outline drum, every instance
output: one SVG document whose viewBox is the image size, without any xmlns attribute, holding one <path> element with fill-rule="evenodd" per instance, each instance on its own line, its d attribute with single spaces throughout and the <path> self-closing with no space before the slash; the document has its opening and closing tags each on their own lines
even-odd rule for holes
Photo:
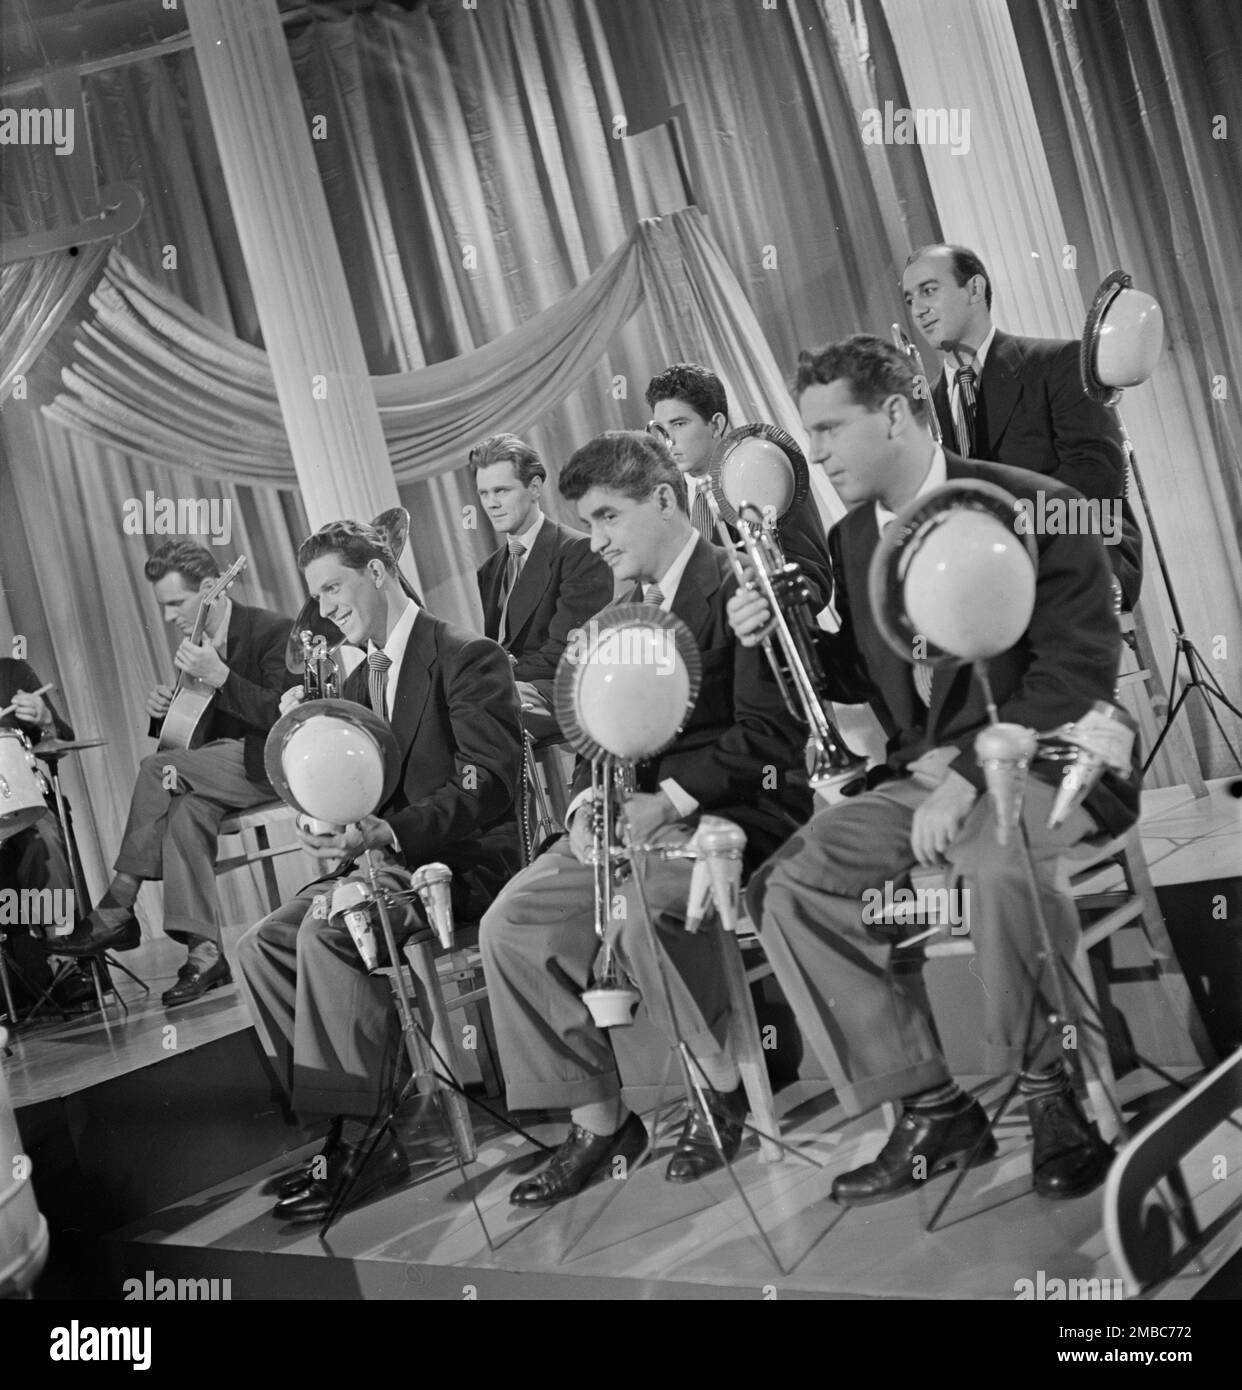
<svg viewBox="0 0 1242 1390">
<path fill-rule="evenodd" d="M 45 798 L 46 784 L 36 765 L 34 754 L 26 737 L 18 730 L 0 728 L 0 842 L 33 824 L 48 809 Z"/>
</svg>

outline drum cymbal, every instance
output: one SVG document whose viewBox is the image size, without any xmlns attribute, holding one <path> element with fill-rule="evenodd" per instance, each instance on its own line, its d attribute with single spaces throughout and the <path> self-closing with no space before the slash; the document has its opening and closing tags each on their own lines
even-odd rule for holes
<svg viewBox="0 0 1242 1390">
<path fill-rule="evenodd" d="M 56 738 L 48 738 L 40 741 L 32 750 L 37 758 L 57 758 L 70 753 L 107 745 L 107 740 L 101 738 L 89 739 L 63 740 Z"/>
</svg>

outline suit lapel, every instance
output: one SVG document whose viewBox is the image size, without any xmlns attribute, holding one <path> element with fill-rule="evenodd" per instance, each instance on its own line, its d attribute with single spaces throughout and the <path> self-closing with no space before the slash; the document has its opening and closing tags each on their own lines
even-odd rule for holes
<svg viewBox="0 0 1242 1390">
<path fill-rule="evenodd" d="M 700 536 L 685 567 L 669 610 L 687 625 L 696 641 L 702 645 L 704 635 L 711 619 L 710 598 L 720 586 L 720 576 L 711 545 Z"/>
<path fill-rule="evenodd" d="M 958 445 L 956 434 L 956 426 L 952 416 L 947 380 L 947 372 L 943 370 L 932 391 L 934 409 L 940 426 L 942 438 L 947 444 Z"/>
<path fill-rule="evenodd" d="M 391 724 L 400 749 L 403 763 L 415 738 L 431 686 L 430 671 L 437 654 L 435 623 L 421 608 L 416 616 L 401 664 Z"/>
<path fill-rule="evenodd" d="M 559 538 L 555 522 L 546 517 L 522 567 L 509 600 L 507 615 L 507 645 L 512 636 L 520 632 L 546 590 L 551 578 L 553 556 Z"/>
<path fill-rule="evenodd" d="M 507 547 L 507 543 L 504 547 L 490 555 L 482 566 L 480 591 L 484 610 L 485 622 L 485 635 L 494 640 L 498 640 L 499 634 L 497 628 L 499 620 Z"/>
<path fill-rule="evenodd" d="M 965 662 L 954 664 L 945 663 L 934 667 L 930 704 L 927 714 L 927 725 L 929 744 L 934 742 L 936 730 L 944 709 L 960 680 L 965 679 L 969 682 L 973 677 L 972 663 Z M 966 461 L 951 452 L 946 451 L 946 481 L 971 481 L 978 476 Z"/>
<path fill-rule="evenodd" d="M 1000 440 L 1021 395 L 1021 378 L 1022 356 L 1019 346 L 1012 338 L 997 330 L 988 354 L 980 381 L 980 397 L 976 428 L 977 456 L 987 459 L 995 459 Z"/>
<path fill-rule="evenodd" d="M 231 667 L 235 667 L 248 650 L 254 623 L 254 611 L 247 606 L 234 601 L 230 617 L 228 638 L 226 642 L 225 657 L 226 663 Z"/>
</svg>

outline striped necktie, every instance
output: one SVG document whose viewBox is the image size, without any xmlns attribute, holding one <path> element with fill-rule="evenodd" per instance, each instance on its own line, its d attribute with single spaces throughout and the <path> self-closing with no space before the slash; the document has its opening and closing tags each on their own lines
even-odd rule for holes
<svg viewBox="0 0 1242 1390">
<path fill-rule="evenodd" d="M 509 635 L 507 630 L 509 601 L 521 571 L 521 558 L 526 549 L 522 542 L 511 539 L 508 543 L 508 554 L 502 592 L 502 601 L 498 632 L 501 641 L 506 640 Z"/>
<path fill-rule="evenodd" d="M 697 480 L 691 479 L 691 484 L 694 488 L 694 494 L 691 515 L 691 523 L 701 536 L 710 542 L 714 542 L 715 536 L 711 513 L 706 493 L 711 486 L 710 479 Z"/>
<path fill-rule="evenodd" d="M 650 583 L 645 586 L 644 591 L 644 603 L 661 608 L 664 603 L 665 596 L 657 583 Z"/>
<path fill-rule="evenodd" d="M 955 397 L 954 422 L 960 454 L 964 457 L 974 457 L 976 447 L 975 430 L 977 411 L 977 376 L 973 366 L 967 365 L 958 368 L 956 376 L 957 391 Z"/>
<path fill-rule="evenodd" d="M 367 660 L 369 671 L 369 695 L 371 709 L 387 720 L 386 692 L 387 672 L 392 663 L 391 658 L 381 650 L 374 650 L 368 654 Z"/>
</svg>

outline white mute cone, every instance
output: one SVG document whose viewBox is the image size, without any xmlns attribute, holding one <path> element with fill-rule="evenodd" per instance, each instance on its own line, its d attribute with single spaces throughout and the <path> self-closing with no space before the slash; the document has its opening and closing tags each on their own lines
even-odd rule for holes
<svg viewBox="0 0 1242 1390">
<path fill-rule="evenodd" d="M 702 862 L 706 864 L 715 905 L 725 931 L 735 934 L 738 924 L 743 852 L 746 844 L 746 835 L 739 827 L 730 821 L 715 817 L 704 817 L 695 836 Z"/>
<path fill-rule="evenodd" d="M 1019 823 L 1031 759 L 1037 748 L 1037 739 L 1033 730 L 1016 724 L 999 723 L 986 726 L 975 739 L 975 754 L 984 773 L 988 790 L 992 798 L 997 820 L 997 838 L 1000 845 L 1007 845 L 1011 835 Z"/>
<path fill-rule="evenodd" d="M 454 941 L 455 925 L 451 899 L 452 871 L 442 863 L 434 863 L 423 866 L 413 873 L 411 885 L 418 893 L 433 931 L 442 949 L 451 951 Z"/>
<path fill-rule="evenodd" d="M 333 892 L 329 917 L 331 923 L 339 927 L 342 923 L 349 932 L 366 970 L 370 973 L 378 969 L 378 946 L 375 929 L 375 901 L 370 889 L 364 882 L 348 881 L 337 885 Z"/>
<path fill-rule="evenodd" d="M 1096 701 L 1090 711 L 1081 719 L 1059 731 L 1059 736 L 1075 748 L 1074 756 L 1067 762 L 1048 822 L 1048 828 L 1058 829 L 1083 802 L 1109 767 L 1122 774 L 1129 770 L 1136 729 L 1133 721 L 1127 712 L 1112 703 Z"/>
</svg>

